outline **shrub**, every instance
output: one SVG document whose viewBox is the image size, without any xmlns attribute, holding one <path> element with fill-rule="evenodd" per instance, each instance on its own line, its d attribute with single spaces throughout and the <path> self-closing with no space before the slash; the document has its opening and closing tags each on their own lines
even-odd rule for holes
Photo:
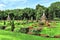
<svg viewBox="0 0 60 40">
<path fill-rule="evenodd" d="M 2 28 L 4 30 L 6 27 L 7 26 L 2 26 L 1 30 Z"/>
<path fill-rule="evenodd" d="M 44 25 L 44 23 L 42 22 L 38 23 L 41 25 Z"/>
<path fill-rule="evenodd" d="M 22 33 L 28 33 L 29 32 L 29 28 L 21 28 L 19 31 Z"/>
<path fill-rule="evenodd" d="M 4 21 L 4 25 L 6 25 L 5 19 Z"/>
<path fill-rule="evenodd" d="M 4 19 L 4 24 L 5 25 L 1 26 L 1 30 L 2 28 L 4 30 L 6 27 L 6 23 Z"/>
<path fill-rule="evenodd" d="M 15 27 L 14 22 L 14 18 L 11 23 L 11 31 L 14 31 Z"/>
<path fill-rule="evenodd" d="M 17 23 L 17 25 L 20 25 L 20 23 Z"/>
<path fill-rule="evenodd" d="M 33 30 L 33 31 L 35 35 L 40 34 L 41 30 L 35 29 L 37 30 Z"/>
<path fill-rule="evenodd" d="M 7 26 L 0 26 L 0 29 L 4 30 L 6 27 Z"/>
</svg>

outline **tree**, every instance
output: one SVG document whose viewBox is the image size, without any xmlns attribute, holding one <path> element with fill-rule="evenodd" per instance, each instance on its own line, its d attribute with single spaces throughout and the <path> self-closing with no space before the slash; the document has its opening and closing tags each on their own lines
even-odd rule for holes
<svg viewBox="0 0 60 40">
<path fill-rule="evenodd" d="M 31 8 L 25 8 L 24 10 L 25 18 L 29 19 L 30 21 L 32 16 L 34 19 L 35 11 L 35 10 Z"/>
<path fill-rule="evenodd" d="M 46 17 L 50 20 L 54 19 L 55 18 L 60 18 L 60 2 L 55 2 L 53 3 L 47 8 L 39 4 L 36 5 L 36 9 L 30 8 L 19 9 L 7 10 L 4 11 L 3 9 L 2 12 L 0 9 L 0 20 L 6 20 L 6 19 L 9 13 L 10 18 L 13 19 L 13 16 L 15 20 L 20 20 L 24 19 L 24 16 L 27 20 L 31 20 L 31 16 L 33 19 L 39 20 L 42 14 L 43 14 L 43 10 L 45 10 Z"/>
<path fill-rule="evenodd" d="M 50 17 L 54 18 L 52 19 L 56 18 L 60 18 L 60 2 L 54 2 L 54 4 L 53 2 L 49 8 L 49 11 Z"/>
<path fill-rule="evenodd" d="M 43 13 L 43 10 L 47 9 L 45 7 L 38 4 L 37 6 L 36 4 L 36 15 L 35 13 L 36 17 L 36 20 L 39 20 Z"/>
</svg>

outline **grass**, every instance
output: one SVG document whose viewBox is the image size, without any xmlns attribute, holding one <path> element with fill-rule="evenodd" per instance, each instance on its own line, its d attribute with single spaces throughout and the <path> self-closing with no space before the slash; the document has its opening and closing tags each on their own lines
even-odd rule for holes
<svg viewBox="0 0 60 40">
<path fill-rule="evenodd" d="M 60 28 L 44 28 L 41 33 L 42 34 L 46 34 L 53 37 L 53 36 L 58 35 L 60 35 Z"/>
<path fill-rule="evenodd" d="M 60 40 L 60 38 L 48 38 L 37 36 L 25 34 L 20 33 L 12 32 L 1 30 L 0 31 L 0 40 Z"/>
<path fill-rule="evenodd" d="M 32 22 L 24 24 L 23 25 L 23 21 L 15 21 L 15 27 L 16 27 L 14 31 L 15 32 L 11 32 L 11 26 L 10 26 L 8 21 L 6 21 L 7 28 L 5 29 L 7 30 L 0 30 L 0 40 L 60 40 L 60 38 L 49 38 L 38 36 L 31 35 L 25 34 L 18 32 L 21 27 L 25 27 L 34 26 L 39 27 L 34 24 L 38 24 L 35 22 L 32 23 Z M 53 37 L 55 35 L 59 35 L 60 33 L 60 22 L 56 22 L 55 26 L 53 21 L 52 23 L 51 21 L 51 25 L 55 27 L 53 28 L 44 27 L 41 33 L 42 34 L 48 34 L 48 35 Z M 3 21 L 0 21 L 0 26 L 3 26 Z"/>
</svg>

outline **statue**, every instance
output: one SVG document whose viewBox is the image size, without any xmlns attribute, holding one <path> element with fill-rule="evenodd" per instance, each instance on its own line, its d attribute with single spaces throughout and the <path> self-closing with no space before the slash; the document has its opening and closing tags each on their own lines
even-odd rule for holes
<svg viewBox="0 0 60 40">
<path fill-rule="evenodd" d="M 48 21 L 46 17 L 44 12 L 43 10 L 43 14 L 40 20 L 40 26 L 41 26 L 45 25 L 50 27 L 49 19 Z"/>
<path fill-rule="evenodd" d="M 42 23 L 45 23 L 47 18 L 46 17 L 44 12 L 43 10 L 43 14 L 40 20 L 41 20 Z"/>
<path fill-rule="evenodd" d="M 9 15 L 8 14 L 7 20 L 11 20 Z"/>
</svg>

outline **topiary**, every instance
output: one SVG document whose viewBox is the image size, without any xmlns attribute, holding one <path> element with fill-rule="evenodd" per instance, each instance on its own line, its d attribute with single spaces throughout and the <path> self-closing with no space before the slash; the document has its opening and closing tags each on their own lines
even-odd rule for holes
<svg viewBox="0 0 60 40">
<path fill-rule="evenodd" d="M 11 31 L 14 31 L 15 27 L 14 22 L 14 17 L 11 23 Z"/>
</svg>

